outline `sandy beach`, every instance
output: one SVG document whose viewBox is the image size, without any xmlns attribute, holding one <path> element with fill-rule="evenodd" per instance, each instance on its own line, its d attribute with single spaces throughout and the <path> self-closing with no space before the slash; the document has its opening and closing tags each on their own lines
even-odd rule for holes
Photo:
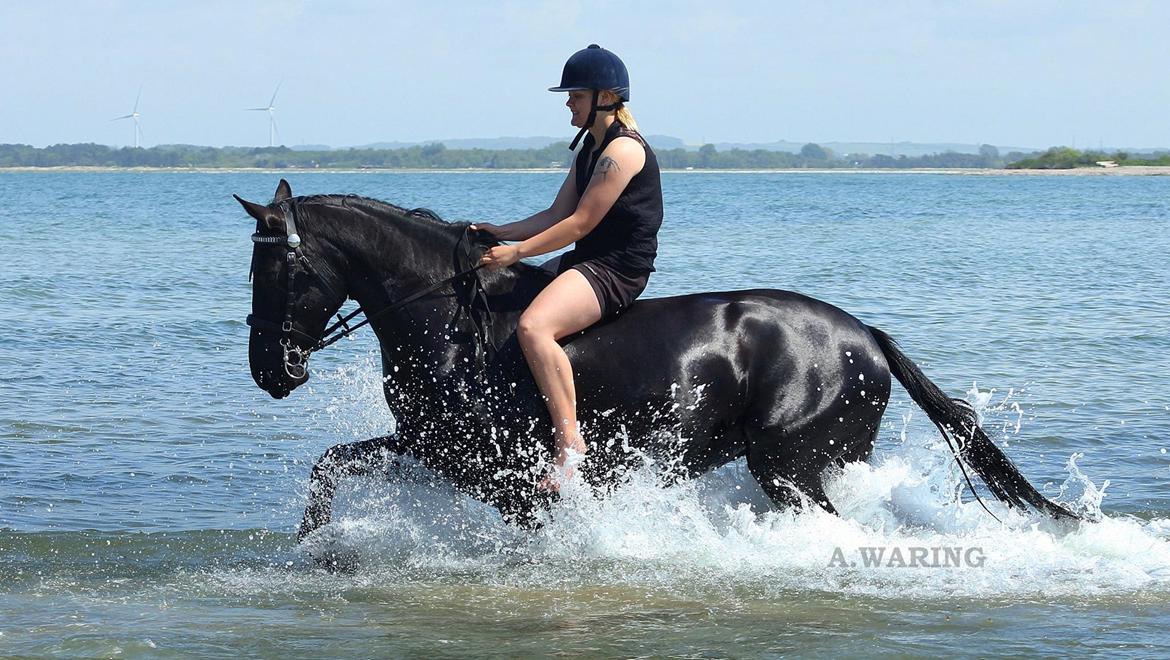
<svg viewBox="0 0 1170 660">
<path fill-rule="evenodd" d="M 1112 168 L 1093 167 L 1066 169 L 1027 169 L 977 170 L 973 173 L 985 174 L 1022 175 L 1088 176 L 1165 176 L 1170 175 L 1170 166 L 1121 166 Z"/>
</svg>

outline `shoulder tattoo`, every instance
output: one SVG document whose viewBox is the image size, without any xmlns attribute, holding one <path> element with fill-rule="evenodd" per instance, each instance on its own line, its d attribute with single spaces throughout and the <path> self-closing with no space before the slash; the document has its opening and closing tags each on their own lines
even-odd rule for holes
<svg viewBox="0 0 1170 660">
<path fill-rule="evenodd" d="M 598 163 L 595 170 L 595 174 L 600 176 L 603 181 L 607 178 L 608 173 L 612 171 L 619 171 L 621 169 L 616 160 L 609 156 L 603 156 Z"/>
</svg>

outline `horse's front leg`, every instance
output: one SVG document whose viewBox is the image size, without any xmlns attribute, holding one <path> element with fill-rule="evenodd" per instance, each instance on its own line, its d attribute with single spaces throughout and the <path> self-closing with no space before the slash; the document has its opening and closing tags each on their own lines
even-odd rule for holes
<svg viewBox="0 0 1170 660">
<path fill-rule="evenodd" d="M 399 435 L 389 435 L 362 441 L 336 445 L 331 448 L 320 457 L 312 469 L 309 486 L 309 500 L 298 534 L 298 540 L 302 540 L 318 528 L 330 522 L 333 500 L 340 477 L 366 475 L 384 469 L 402 454 L 404 444 Z"/>
</svg>

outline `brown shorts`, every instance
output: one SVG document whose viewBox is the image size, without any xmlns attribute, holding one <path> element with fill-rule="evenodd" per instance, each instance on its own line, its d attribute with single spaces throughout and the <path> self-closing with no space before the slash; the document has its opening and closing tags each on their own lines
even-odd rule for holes
<svg viewBox="0 0 1170 660">
<path fill-rule="evenodd" d="M 576 264 L 563 264 L 559 272 L 563 272 L 570 268 L 578 271 L 587 279 L 598 299 L 601 310 L 601 319 L 605 320 L 616 316 L 633 302 L 647 287 L 649 272 L 631 276 L 612 269 L 593 260 L 587 260 Z"/>
</svg>

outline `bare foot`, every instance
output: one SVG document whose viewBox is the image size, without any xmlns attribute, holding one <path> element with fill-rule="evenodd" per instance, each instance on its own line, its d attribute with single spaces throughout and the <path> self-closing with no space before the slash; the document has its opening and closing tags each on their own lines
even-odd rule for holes
<svg viewBox="0 0 1170 660">
<path fill-rule="evenodd" d="M 551 470 L 538 484 L 537 489 L 548 492 L 558 492 L 562 486 L 573 479 L 576 471 L 575 467 L 585 459 L 586 447 L 579 435 L 571 445 L 559 449 L 556 463 Z"/>
<path fill-rule="evenodd" d="M 545 476 L 537 485 L 538 490 L 551 493 L 559 492 L 561 486 L 573 477 L 573 471 L 569 469 L 554 468 L 554 470 Z"/>
</svg>

